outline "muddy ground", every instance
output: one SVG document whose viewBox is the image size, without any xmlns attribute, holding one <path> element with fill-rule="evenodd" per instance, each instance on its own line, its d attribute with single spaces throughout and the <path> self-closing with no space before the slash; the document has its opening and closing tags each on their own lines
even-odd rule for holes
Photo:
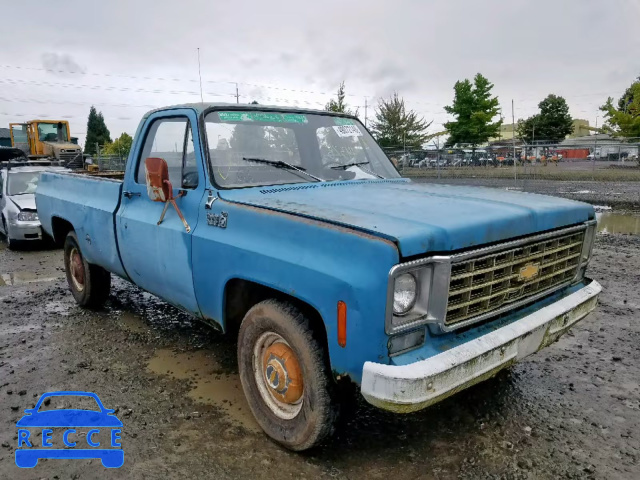
<svg viewBox="0 0 640 480">
<path fill-rule="evenodd" d="M 260 433 L 243 399 L 237 374 L 234 342 L 199 324 L 156 298 L 116 279 L 107 308 L 99 313 L 85 311 L 76 306 L 63 278 L 62 251 L 54 249 L 13 252 L 0 247 L 0 470 L 0 479 L 154 478 L 348 478 L 352 479 L 481 478 L 530 479 L 581 478 L 622 479 L 640 478 L 640 251 L 640 236 L 600 234 L 589 273 L 604 285 L 599 308 L 557 343 L 493 379 L 461 393 L 428 410 L 404 416 L 384 413 L 359 400 L 326 446 L 300 455 L 283 450 Z M 107 408 L 114 408 L 124 424 L 122 438 L 126 464 L 118 470 L 106 470 L 98 460 L 41 460 L 34 470 L 18 469 L 13 462 L 18 433 L 15 425 L 24 409 L 33 407 L 41 393 L 59 390 L 96 391 Z"/>
<path fill-rule="evenodd" d="M 640 210 L 640 182 L 567 181 L 567 180 L 496 178 L 456 178 L 446 177 L 445 171 L 442 178 L 414 178 L 413 180 L 419 182 L 448 184 L 455 185 L 483 186 L 488 187 L 521 191 L 557 196 L 587 202 L 595 205 L 608 206 L 618 210 L 627 210 L 636 211 Z"/>
</svg>

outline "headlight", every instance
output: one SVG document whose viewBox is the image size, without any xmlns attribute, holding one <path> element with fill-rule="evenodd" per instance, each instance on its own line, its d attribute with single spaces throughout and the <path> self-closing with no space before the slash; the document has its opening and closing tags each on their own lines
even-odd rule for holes
<svg viewBox="0 0 640 480">
<path fill-rule="evenodd" d="M 592 221 L 587 227 L 585 234 L 584 241 L 581 253 L 580 265 L 576 274 L 574 281 L 577 282 L 581 281 L 585 276 L 586 271 L 589 261 L 591 257 L 592 251 L 597 229 L 597 225 L 595 221 Z"/>
<path fill-rule="evenodd" d="M 409 273 L 405 273 L 395 278 L 393 297 L 393 311 L 395 315 L 403 315 L 409 312 L 415 304 L 417 296 L 417 283 L 415 277 Z"/>
<path fill-rule="evenodd" d="M 39 220 L 38 215 L 36 212 L 32 212 L 22 211 L 23 212 L 19 212 L 18 217 L 17 216 L 18 221 L 35 221 Z"/>
</svg>

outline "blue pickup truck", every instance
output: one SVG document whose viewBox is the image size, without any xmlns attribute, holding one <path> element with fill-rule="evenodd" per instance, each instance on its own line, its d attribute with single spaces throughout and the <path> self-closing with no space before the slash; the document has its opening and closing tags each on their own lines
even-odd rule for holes
<svg viewBox="0 0 640 480">
<path fill-rule="evenodd" d="M 342 383 L 359 385 L 362 396 L 374 406 L 401 413 L 422 409 L 491 376 L 553 342 L 595 308 L 601 285 L 584 277 L 596 231 L 593 207 L 569 200 L 502 190 L 416 183 L 402 177 L 357 118 L 331 112 L 252 105 L 190 104 L 157 109 L 145 115 L 138 128 L 124 174 L 110 176 L 75 173 L 43 173 L 35 198 L 44 231 L 64 245 L 64 259 L 69 287 L 79 305 L 98 308 L 107 300 L 113 273 L 218 329 L 238 334 L 238 365 L 243 389 L 257 422 L 272 439 L 293 450 L 309 449 L 331 433 L 338 418 Z"/>
</svg>

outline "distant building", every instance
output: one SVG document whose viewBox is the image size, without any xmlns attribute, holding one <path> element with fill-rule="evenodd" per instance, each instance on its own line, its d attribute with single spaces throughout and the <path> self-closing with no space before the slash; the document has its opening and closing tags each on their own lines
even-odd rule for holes
<svg viewBox="0 0 640 480">
<path fill-rule="evenodd" d="M 573 119 L 572 121 L 574 128 L 573 133 L 567 136 L 566 138 L 577 138 L 587 136 L 589 136 L 594 129 L 589 125 L 589 121 L 585 119 Z M 511 140 L 514 136 L 513 124 L 504 122 L 501 126 L 497 137 L 490 138 L 489 141 L 491 143 L 499 141 Z M 517 122 L 516 124 L 516 136 L 517 134 Z M 546 139 L 540 138 L 541 142 Z"/>
<path fill-rule="evenodd" d="M 498 141 L 502 141 L 509 140 L 513 139 L 514 135 L 514 131 L 512 123 L 503 123 L 500 127 L 499 133 L 498 137 L 490 138 L 489 141 L 491 143 Z M 517 129 L 517 123 L 516 125 L 516 131 Z"/>
<path fill-rule="evenodd" d="M 0 126 L 0 146 L 9 147 L 11 147 L 10 129 L 6 128 L 1 128 Z"/>
<path fill-rule="evenodd" d="M 597 133 L 599 134 L 590 135 L 589 138 L 579 137 L 570 137 L 566 139 L 558 145 L 558 151 L 563 154 L 565 158 L 594 158 L 591 156 L 595 152 L 595 159 L 619 160 L 633 156 L 637 157 L 639 150 L 638 144 L 629 143 L 623 138 L 616 138 L 604 133 Z"/>
<path fill-rule="evenodd" d="M 592 129 L 589 124 L 589 121 L 585 119 L 573 119 L 573 124 L 574 128 L 573 133 L 567 136 L 566 139 L 588 136 L 591 134 Z"/>
</svg>

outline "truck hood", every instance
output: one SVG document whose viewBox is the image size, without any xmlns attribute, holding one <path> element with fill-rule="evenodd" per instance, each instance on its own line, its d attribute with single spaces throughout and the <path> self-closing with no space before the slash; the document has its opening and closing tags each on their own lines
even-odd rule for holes
<svg viewBox="0 0 640 480">
<path fill-rule="evenodd" d="M 36 211 L 35 194 L 22 194 L 20 195 L 15 195 L 10 197 L 10 199 L 20 210 L 24 210 L 24 209 Z"/>
<path fill-rule="evenodd" d="M 480 187 L 471 187 L 421 183 L 415 183 L 407 179 L 389 179 L 318 183 L 225 190 L 220 192 L 220 197 L 225 200 L 289 213 L 345 226 L 386 238 L 396 243 L 403 258 L 430 252 L 447 252 L 496 242 L 584 222 L 595 218 L 593 206 L 584 203 L 548 196 Z"/>
</svg>

